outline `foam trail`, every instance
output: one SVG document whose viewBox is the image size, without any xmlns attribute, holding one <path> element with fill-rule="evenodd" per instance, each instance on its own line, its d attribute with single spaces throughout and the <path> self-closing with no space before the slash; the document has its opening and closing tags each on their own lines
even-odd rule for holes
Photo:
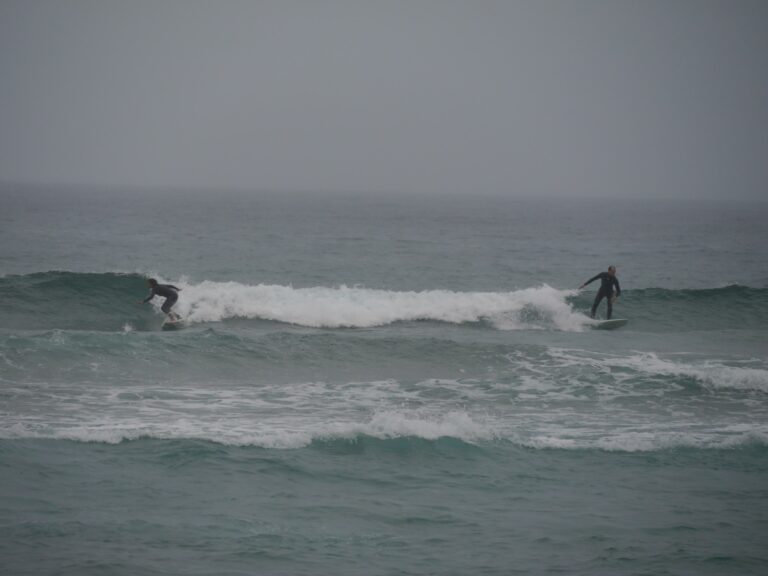
<svg viewBox="0 0 768 576">
<path fill-rule="evenodd" d="M 715 389 L 727 389 L 768 392 L 768 370 L 764 365 L 751 361 L 746 365 L 731 365 L 722 360 L 709 359 L 701 361 L 683 360 L 662 357 L 652 352 L 634 353 L 626 356 L 618 355 L 600 355 L 582 350 L 550 347 L 546 353 L 561 367 L 576 366 L 591 366 L 611 372 L 617 384 L 624 379 L 632 379 L 641 374 L 652 379 L 662 376 L 681 377 L 690 378 L 704 388 Z"/>
<path fill-rule="evenodd" d="M 203 440 L 231 446 L 254 446 L 271 449 L 285 450 L 305 448 L 316 441 L 353 441 L 366 437 L 388 440 L 403 438 L 417 438 L 433 441 L 444 438 L 453 438 L 469 444 L 505 442 L 532 449 L 583 450 L 598 450 L 612 452 L 649 452 L 682 448 L 705 449 L 733 449 L 751 445 L 768 446 L 768 429 L 764 426 L 723 426 L 707 431 L 682 431 L 655 426 L 653 431 L 615 429 L 598 434 L 571 434 L 551 428 L 534 431 L 506 426 L 501 422 L 488 422 L 477 419 L 462 411 L 453 411 L 441 416 L 433 416 L 387 411 L 372 416 L 368 421 L 342 421 L 319 423 L 301 426 L 297 421 L 288 426 L 260 426 L 237 421 L 226 427 L 210 422 L 202 426 L 185 418 L 163 422 L 138 422 L 127 420 L 107 425 L 102 422 L 82 423 L 78 425 L 43 425 L 27 422 L 0 426 L 0 439 L 49 439 L 114 444 L 144 438 L 171 440 Z"/>
<path fill-rule="evenodd" d="M 579 331 L 589 322 L 584 315 L 574 311 L 565 298 L 575 295 L 574 291 L 556 289 L 546 285 L 509 292 L 457 292 L 445 290 L 407 291 L 394 291 L 342 286 L 336 288 L 324 287 L 299 288 L 277 285 L 248 285 L 235 282 L 204 281 L 198 284 L 178 282 L 183 291 L 176 310 L 191 323 L 220 321 L 229 318 L 245 318 L 270 320 L 311 327 L 369 327 L 385 325 L 400 321 L 432 320 L 459 324 L 487 320 L 499 329 L 508 330 L 551 327 L 562 330 Z"/>
<path fill-rule="evenodd" d="M 697 364 L 685 363 L 664 359 L 653 353 L 635 355 L 621 359 L 613 359 L 608 363 L 652 374 L 658 374 L 674 376 L 687 376 L 708 387 L 717 388 L 727 388 L 768 392 L 768 370 L 761 368 L 730 366 L 710 360 Z"/>
<path fill-rule="evenodd" d="M 385 439 L 413 437 L 431 440 L 454 438 L 470 443 L 496 438 L 496 432 L 486 423 L 475 419 L 464 411 L 450 411 L 444 414 L 425 414 L 407 411 L 387 410 L 372 414 L 370 419 L 361 421 L 347 420 L 307 423 L 285 422 L 281 426 L 274 423 L 264 426 L 239 418 L 231 419 L 225 427 L 212 422 L 194 422 L 180 415 L 164 421 L 133 418 L 126 418 L 107 424 L 97 418 L 87 422 L 48 424 L 17 422 L 0 427 L 0 438 L 23 438 L 54 439 L 115 444 L 128 440 L 143 438 L 178 439 L 202 439 L 228 445 L 255 446 L 278 449 L 292 449 L 306 447 L 316 440 L 352 440 L 364 436 Z"/>
</svg>

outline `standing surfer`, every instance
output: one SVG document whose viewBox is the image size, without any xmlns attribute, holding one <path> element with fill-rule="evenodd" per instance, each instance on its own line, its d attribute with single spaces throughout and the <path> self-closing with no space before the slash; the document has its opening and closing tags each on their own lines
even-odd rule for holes
<svg viewBox="0 0 768 576">
<path fill-rule="evenodd" d="M 610 320 L 612 313 L 612 305 L 616 298 L 618 298 L 621 292 L 620 286 L 618 280 L 615 275 L 616 271 L 615 266 L 609 266 L 607 272 L 601 272 L 580 286 L 579 291 L 586 286 L 597 279 L 601 279 L 601 285 L 597 293 L 591 309 L 591 318 L 595 317 L 596 310 L 603 298 L 607 298 L 607 319 Z M 615 295 L 613 291 L 614 285 L 616 289 Z"/>
<path fill-rule="evenodd" d="M 171 311 L 171 309 L 178 299 L 179 288 L 169 284 L 159 284 L 155 279 L 151 278 L 146 281 L 150 289 L 150 295 L 139 303 L 145 304 L 157 296 L 163 297 L 166 299 L 160 308 L 173 322 L 181 319 L 179 315 Z"/>
</svg>

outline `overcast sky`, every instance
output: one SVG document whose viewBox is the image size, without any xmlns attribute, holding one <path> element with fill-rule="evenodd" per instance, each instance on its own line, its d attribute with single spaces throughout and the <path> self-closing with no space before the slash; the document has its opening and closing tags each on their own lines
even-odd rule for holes
<svg viewBox="0 0 768 576">
<path fill-rule="evenodd" d="M 768 0 L 686 0 L 371 1 L 0 0 L 0 181 L 134 187 L 387 192 L 490 192 L 510 195 L 765 198 L 768 194 Z"/>
</svg>

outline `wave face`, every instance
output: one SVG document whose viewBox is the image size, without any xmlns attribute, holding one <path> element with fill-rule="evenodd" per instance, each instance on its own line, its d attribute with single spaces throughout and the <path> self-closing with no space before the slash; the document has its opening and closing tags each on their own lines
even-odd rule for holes
<svg viewBox="0 0 768 576">
<path fill-rule="evenodd" d="M 364 328 L 391 324 L 396 322 L 433 321 L 457 324 L 486 321 L 498 329 L 531 329 L 549 327 L 562 330 L 580 330 L 586 325 L 585 318 L 573 310 L 566 299 L 574 293 L 545 286 L 507 292 L 457 292 L 444 290 L 412 291 L 404 292 L 341 286 L 334 288 L 325 287 L 295 288 L 288 286 L 206 281 L 196 284 L 183 281 L 174 281 L 182 290 L 176 310 L 192 324 L 217 322 L 238 318 L 264 320 L 317 328 Z M 25 329 L 94 329 L 115 330 L 125 325 L 144 328 L 151 324 L 135 303 L 147 293 L 144 276 L 136 274 L 86 274 L 63 271 L 0 278 L 0 294 L 3 304 L 0 314 L 5 325 Z M 154 304 L 157 309 L 163 300 L 158 298 Z"/>
<path fill-rule="evenodd" d="M 76 330 L 119 330 L 126 322 L 145 327 L 147 316 L 142 314 L 136 302 L 147 295 L 146 279 L 138 274 L 104 273 L 79 273 L 55 271 L 22 275 L 13 275 L 0 278 L 0 321 L 4 327 L 26 330 L 51 329 Z"/>
<path fill-rule="evenodd" d="M 396 291 L 343 286 L 295 288 L 291 286 L 209 281 L 195 283 L 173 280 L 182 290 L 176 310 L 192 324 L 212 323 L 235 319 L 263 320 L 316 328 L 368 328 L 401 322 L 432 321 L 454 324 L 482 323 L 499 330 L 551 329 L 565 331 L 581 331 L 591 324 L 585 314 L 591 305 L 592 294 L 553 288 L 547 285 L 503 292 L 459 292 L 446 290 Z M 89 330 L 156 329 L 158 320 L 136 303 L 147 294 L 145 277 L 139 274 L 48 272 L 0 277 L 0 320 L 4 326 L 21 329 L 60 329 Z M 632 318 L 633 328 L 645 330 L 688 330 L 746 328 L 762 328 L 768 321 L 768 289 L 730 286 L 716 289 L 678 290 L 651 288 L 624 291 L 614 315 Z M 157 311 L 162 300 L 158 298 L 153 304 Z"/>
<path fill-rule="evenodd" d="M 637 327 L 650 330 L 709 330 L 732 329 L 763 329 L 768 321 L 768 289 L 733 285 L 725 287 L 708 289 L 676 289 L 649 288 L 629 290 L 624 293 L 617 306 L 620 315 L 630 318 Z"/>
</svg>

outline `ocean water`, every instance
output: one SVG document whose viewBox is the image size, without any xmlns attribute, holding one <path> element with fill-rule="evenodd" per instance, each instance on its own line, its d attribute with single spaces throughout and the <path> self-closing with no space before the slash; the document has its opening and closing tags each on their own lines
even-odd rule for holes
<svg viewBox="0 0 768 576">
<path fill-rule="evenodd" d="M 331 194 L 252 194 L 6 189 L 0 191 L 0 573 L 9 575 L 278 574 L 292 575 L 553 574 L 767 574 L 768 563 L 768 208 L 765 204 L 383 196 Z M 617 331 L 595 331 L 586 315 L 597 287 L 575 288 L 609 264 L 616 264 L 623 291 L 613 314 L 630 322 Z M 182 330 L 162 331 L 158 305 L 139 306 L 149 275 L 183 288 L 177 308 L 188 322 Z"/>
</svg>

